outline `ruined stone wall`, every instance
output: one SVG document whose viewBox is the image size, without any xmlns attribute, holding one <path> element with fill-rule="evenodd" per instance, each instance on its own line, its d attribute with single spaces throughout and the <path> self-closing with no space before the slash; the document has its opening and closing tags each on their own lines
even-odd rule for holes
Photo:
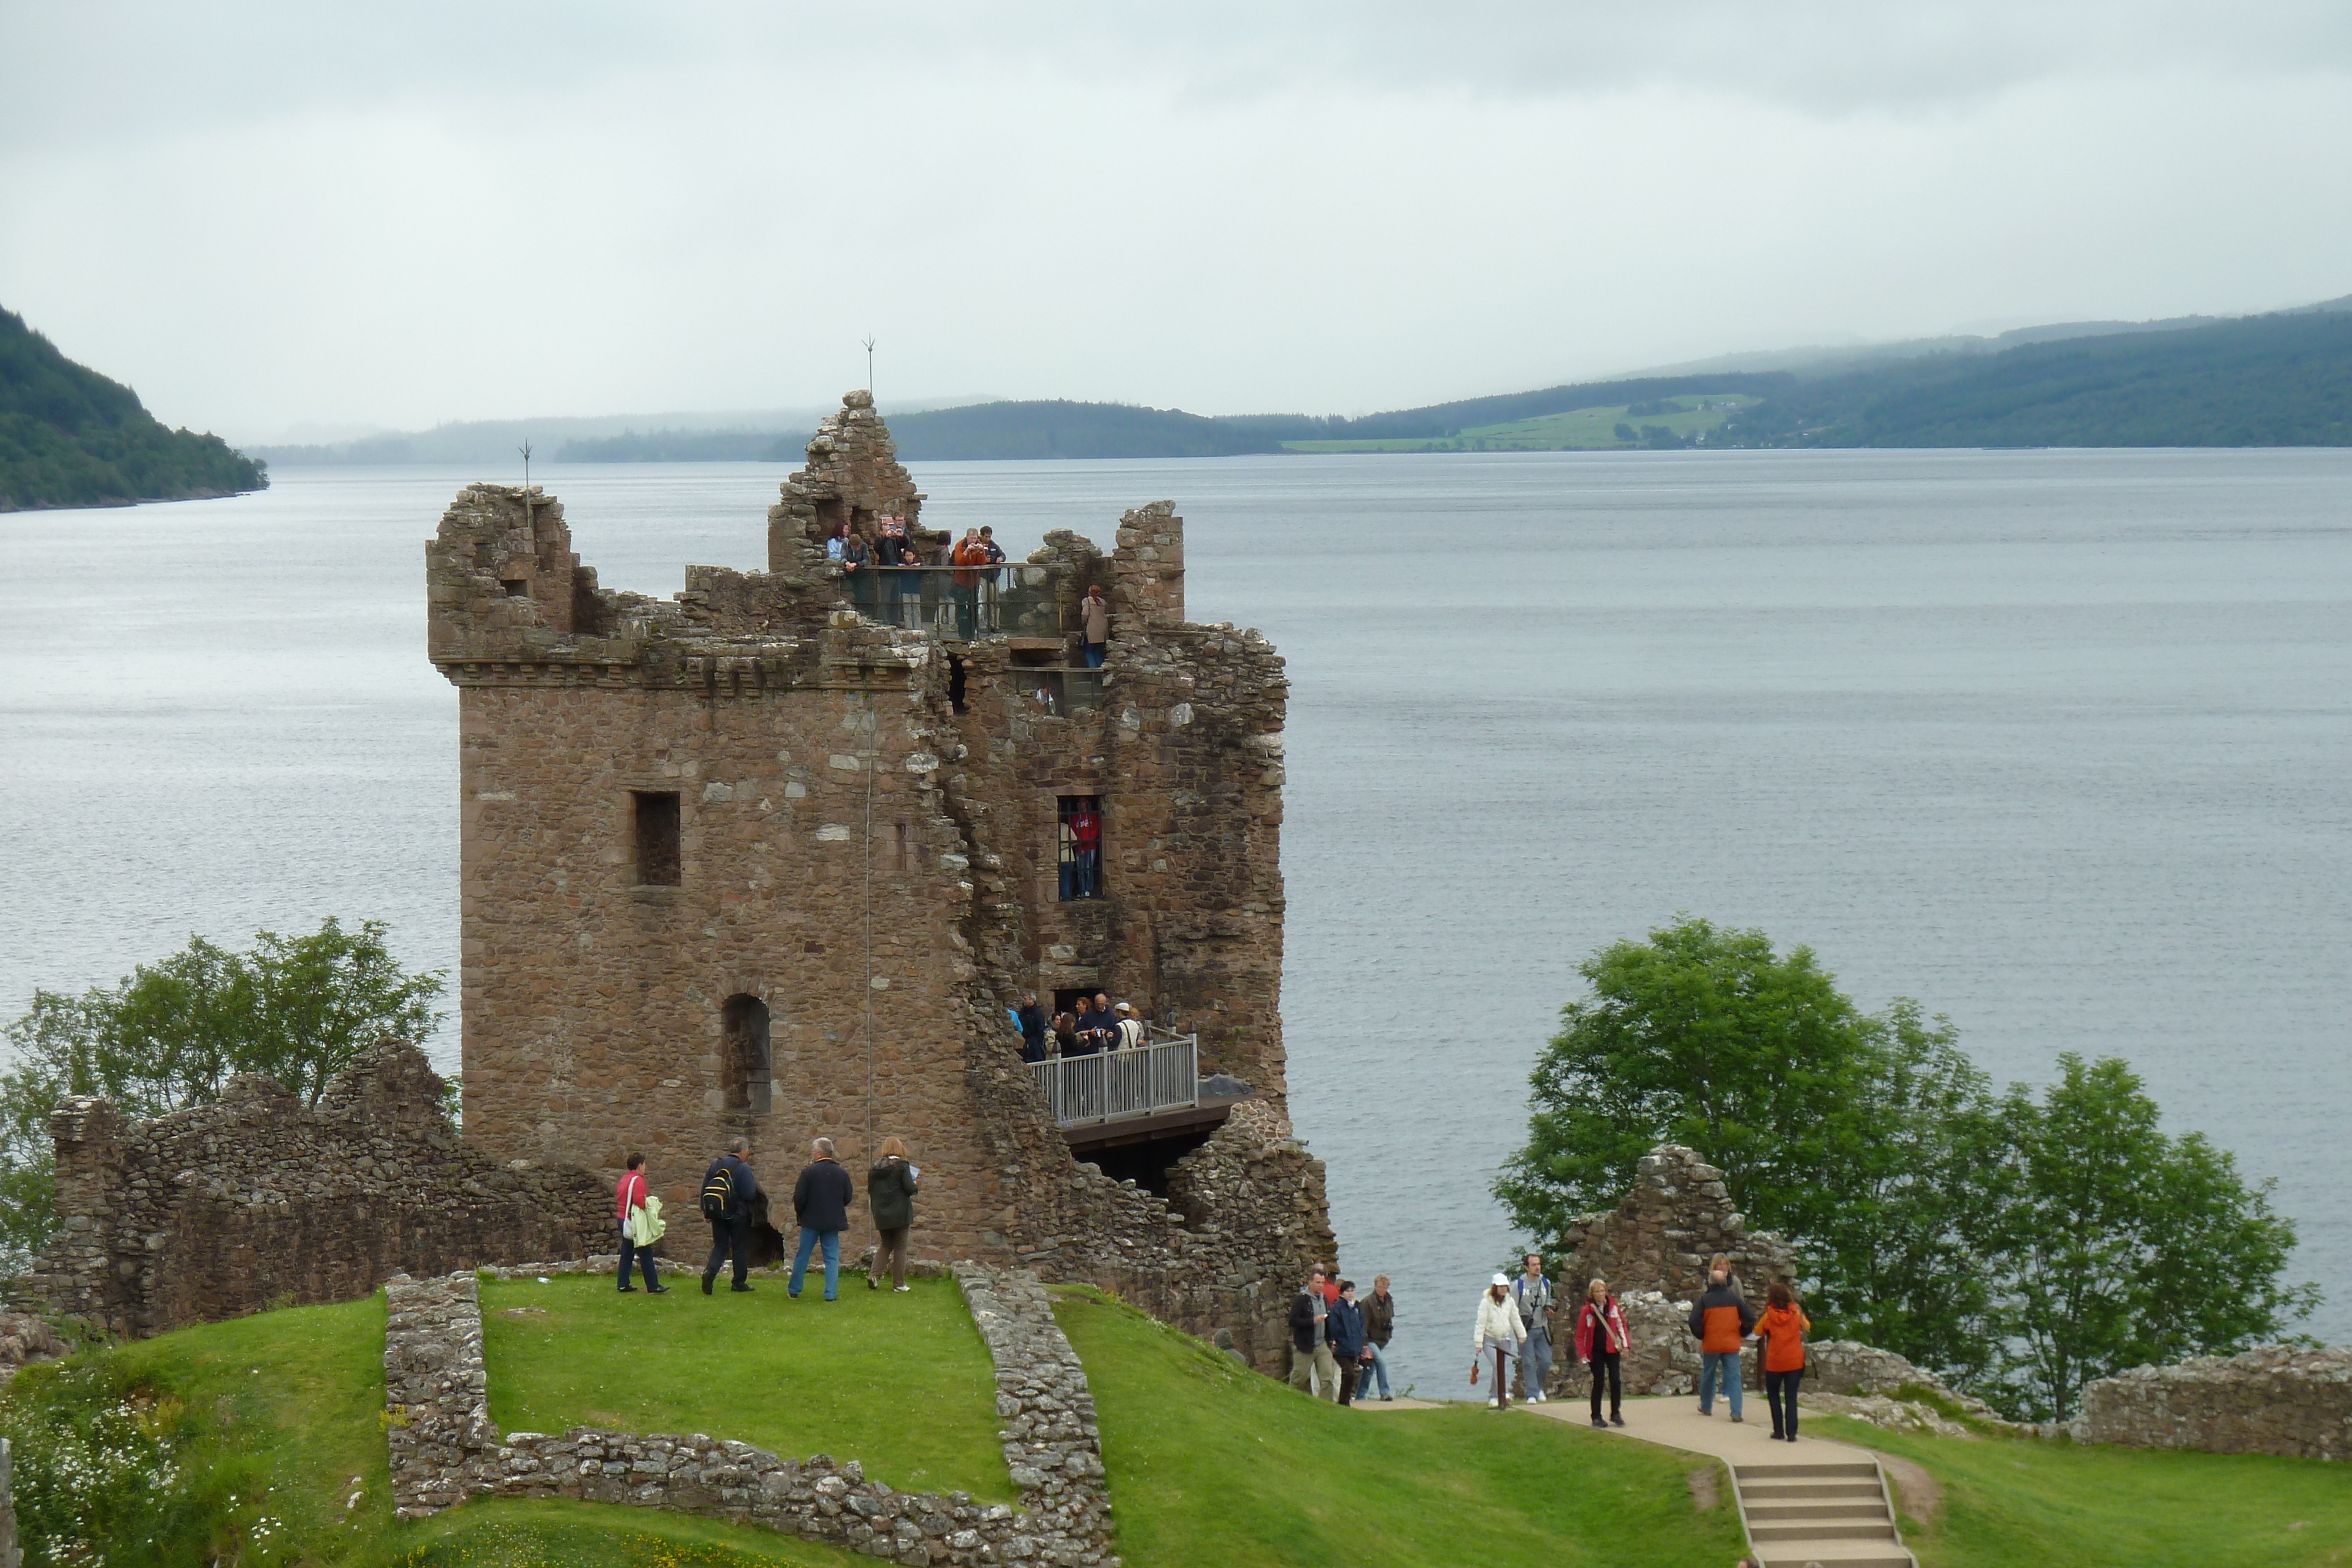
<svg viewBox="0 0 2352 1568">
<path fill-rule="evenodd" d="M 1640 1159 L 1633 1186 L 1614 1209 L 1591 1218 L 1561 1239 L 1570 1256 L 1562 1276 L 1567 1294 L 1580 1299 L 1591 1278 L 1605 1278 L 1615 1291 L 1655 1291 L 1685 1302 L 1704 1291 L 1708 1260 L 1716 1253 L 1726 1253 L 1746 1293 L 1760 1305 L 1765 1287 L 1774 1279 L 1794 1276 L 1790 1252 L 1776 1236 L 1750 1231 L 1730 1200 L 1720 1171 L 1686 1146 L 1662 1144 Z"/>
<path fill-rule="evenodd" d="M 26 1301 L 110 1333 L 139 1337 L 274 1306 L 348 1300 L 368 1293 L 394 1273 L 579 1254 L 611 1244 L 610 1198 L 601 1179 L 570 1166 L 510 1167 L 461 1144 L 439 1106 L 441 1082 L 415 1047 L 385 1040 L 331 1081 L 314 1109 L 264 1076 L 236 1077 L 217 1103 L 130 1124 L 103 1099 L 68 1099 L 54 1115 L 60 1231 L 21 1285 Z"/>
<path fill-rule="evenodd" d="M 428 553 L 433 659 L 460 690 L 466 1137 L 498 1159 L 572 1159 L 615 1176 L 627 1152 L 646 1153 L 655 1186 L 688 1218 L 703 1166 L 730 1135 L 750 1136 L 775 1225 L 810 1136 L 832 1135 L 859 1182 L 880 1138 L 904 1137 L 923 1174 L 913 1248 L 923 1254 L 1015 1260 L 1158 1301 L 1173 1322 L 1262 1339 L 1263 1293 L 1288 1294 L 1302 1258 L 1329 1254 L 1319 1166 L 1288 1140 L 1279 1011 L 1282 662 L 1261 636 L 1182 622 L 1182 523 L 1167 502 L 1129 513 L 1110 559 L 1074 535 L 1055 535 L 1039 557 L 1071 591 L 1092 571 L 1114 583 L 1118 609 L 1101 706 L 1047 714 L 1024 687 L 1004 638 L 954 646 L 859 615 L 819 543 L 836 502 L 855 515 L 919 503 L 869 405 L 853 393 L 770 513 L 770 572 L 688 568 L 687 591 L 667 605 L 600 589 L 573 558 L 559 504 L 490 486 L 462 491 Z M 1024 990 L 1083 985 L 1130 1001 L 1162 1027 L 1202 1031 L 1204 1071 L 1228 1070 L 1255 1086 L 1265 1103 L 1195 1164 L 1225 1196 L 1213 1216 L 1178 1180 L 1177 1207 L 1075 1165 L 1019 1055 L 1004 1013 Z M 1100 796 L 1108 897 L 1067 904 L 1059 900 L 1057 798 Z M 569 563 L 573 607 L 568 632 L 498 576 L 528 504 L 542 560 Z M 651 885 L 635 860 L 635 796 L 677 795 L 680 872 L 675 885 Z M 730 998 L 768 1009 L 768 1094 L 745 1097 L 731 1089 Z M 872 1240 L 861 1203 L 846 1245 Z"/>
<path fill-rule="evenodd" d="M 2176 1365 L 2141 1367 L 2086 1385 L 2074 1434 L 2077 1440 L 2221 1453 L 2254 1453 L 2330 1459 L 2352 1459 L 2352 1350 L 2261 1347 L 2232 1357 L 2199 1357 Z"/>
</svg>

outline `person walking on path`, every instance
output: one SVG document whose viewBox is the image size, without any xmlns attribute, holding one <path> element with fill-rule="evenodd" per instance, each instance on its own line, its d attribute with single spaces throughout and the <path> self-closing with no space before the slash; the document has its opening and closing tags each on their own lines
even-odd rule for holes
<svg viewBox="0 0 2352 1568">
<path fill-rule="evenodd" d="M 894 1291 L 901 1293 L 909 1290 L 905 1282 L 908 1235 L 913 1220 L 913 1202 L 918 1191 L 918 1169 L 909 1163 L 906 1145 L 896 1136 L 886 1138 L 881 1146 L 881 1158 L 869 1171 L 867 1192 L 871 1217 L 879 1238 L 868 1280 L 869 1290 L 877 1289 L 887 1260 L 892 1271 Z"/>
<path fill-rule="evenodd" d="M 1101 669 L 1106 662 L 1109 621 L 1109 607 L 1100 583 L 1089 587 L 1086 597 L 1079 605 L 1082 628 L 1081 652 L 1085 663 L 1089 669 Z"/>
<path fill-rule="evenodd" d="M 649 1207 L 649 1190 L 642 1154 L 632 1154 L 627 1157 L 626 1170 L 616 1189 L 617 1213 L 620 1234 L 618 1291 L 634 1292 L 630 1279 L 633 1259 L 641 1270 L 646 1293 L 667 1293 L 667 1288 L 659 1283 L 650 1239 L 642 1249 L 635 1242 L 634 1214 L 643 1213 L 648 1218 L 636 1222 L 640 1228 L 648 1224 L 658 1225 L 658 1199 Z"/>
<path fill-rule="evenodd" d="M 1574 1329 L 1575 1352 L 1591 1372 L 1591 1418 L 1592 1427 L 1625 1426 L 1622 1414 L 1622 1360 L 1629 1337 L 1619 1301 L 1609 1292 L 1605 1280 L 1596 1278 L 1591 1281 Z M 1610 1415 L 1605 1424 L 1601 1413 L 1603 1378 L 1608 1385 Z"/>
<path fill-rule="evenodd" d="M 795 1300 L 801 1292 L 806 1270 L 814 1249 L 822 1245 L 824 1277 L 824 1299 L 830 1302 L 837 1298 L 840 1233 L 846 1228 L 848 1208 L 856 1195 L 850 1175 L 837 1163 L 833 1140 L 821 1136 L 814 1141 L 812 1161 L 801 1171 L 794 1187 L 793 1207 L 799 1228 L 798 1248 L 788 1282 L 788 1294 Z"/>
<path fill-rule="evenodd" d="M 1727 1393 L 1730 1421 L 1743 1422 L 1740 1348 L 1758 1319 L 1755 1311 L 1742 1299 L 1727 1265 L 1711 1272 L 1709 1287 L 1692 1306 L 1688 1325 L 1690 1334 L 1701 1340 L 1701 1366 L 1697 1388 L 1700 1415 L 1711 1416 L 1715 1383 L 1720 1378 Z"/>
<path fill-rule="evenodd" d="M 1320 1390 L 1327 1386 L 1337 1392 L 1338 1374 L 1328 1335 L 1328 1301 L 1324 1291 L 1325 1275 L 1320 1269 L 1313 1270 L 1297 1297 L 1292 1301 L 1287 1317 L 1292 1350 L 1289 1381 L 1292 1387 L 1309 1392 L 1313 1397 L 1327 1397 Z"/>
<path fill-rule="evenodd" d="M 1032 1063 L 1046 1061 L 1048 1054 L 1047 1044 L 1048 1020 L 1034 991 L 1025 993 L 1022 1006 L 1015 1010 L 1015 1017 L 1024 1041 L 1023 1051 L 1024 1061 Z"/>
<path fill-rule="evenodd" d="M 1357 1388 L 1360 1367 L 1366 1342 L 1363 1318 L 1352 1281 L 1341 1281 L 1339 1297 L 1328 1306 L 1328 1324 L 1331 1353 L 1338 1370 L 1338 1403 L 1344 1406 L 1351 1404 Z"/>
<path fill-rule="evenodd" d="M 1810 1330 L 1810 1322 L 1796 1301 L 1793 1290 L 1786 1281 L 1776 1281 L 1768 1288 L 1767 1307 L 1755 1330 L 1760 1343 L 1765 1392 L 1771 1416 L 1773 1439 L 1796 1440 L 1798 1428 L 1798 1395 L 1805 1365 L 1804 1336 Z"/>
<path fill-rule="evenodd" d="M 1479 1301 L 1474 1329 L 1474 1357 L 1470 1378 L 1474 1387 L 1479 1379 L 1485 1355 L 1493 1354 L 1494 1395 L 1488 1401 L 1490 1408 L 1508 1409 L 1509 1361 L 1517 1354 L 1527 1329 L 1511 1297 L 1509 1277 L 1497 1271 Z"/>
<path fill-rule="evenodd" d="M 1550 1326 L 1555 1309 L 1550 1281 L 1544 1273 L 1541 1254 L 1531 1252 L 1524 1255 L 1523 1274 L 1512 1281 L 1513 1301 L 1528 1329 L 1519 1357 L 1519 1376 L 1526 1403 L 1545 1403 L 1544 1385 L 1553 1363 Z"/>
<path fill-rule="evenodd" d="M 1396 1307 L 1390 1293 L 1390 1278 L 1383 1274 L 1374 1276 L 1372 1293 L 1363 1298 L 1360 1303 L 1365 1327 L 1364 1361 L 1359 1382 L 1359 1393 L 1367 1399 L 1376 1378 L 1381 1402 L 1393 1401 L 1384 1352 L 1393 1332 Z"/>
<path fill-rule="evenodd" d="M 701 1280 L 703 1294 L 710 1295 L 720 1267 L 731 1255 L 733 1265 L 732 1291 L 749 1292 L 752 1288 L 748 1281 L 751 1207 L 761 1192 L 748 1162 L 749 1141 L 740 1136 L 730 1140 L 728 1150 L 708 1166 L 701 1188 L 701 1212 L 712 1222 L 713 1246 Z"/>
</svg>

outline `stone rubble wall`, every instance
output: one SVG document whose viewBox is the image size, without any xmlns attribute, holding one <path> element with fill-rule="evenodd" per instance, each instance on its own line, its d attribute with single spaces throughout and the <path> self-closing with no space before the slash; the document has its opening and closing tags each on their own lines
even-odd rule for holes
<svg viewBox="0 0 2352 1568">
<path fill-rule="evenodd" d="M 866 1477 L 862 1464 L 821 1454 L 795 1462 L 741 1443 L 702 1437 L 638 1436 L 576 1427 L 560 1437 L 518 1432 L 501 1437 L 489 1419 L 478 1278 L 469 1273 L 390 1284 L 385 1364 L 393 1483 L 399 1518 L 423 1518 L 477 1496 L 551 1497 L 658 1508 L 777 1530 L 910 1565 L 1041 1563 L 1077 1568 L 1117 1568 L 1095 1411 L 1081 1364 L 1052 1317 L 1048 1296 L 1033 1273 L 959 1263 L 954 1274 L 995 1365 L 1002 1443 L 1023 1506 L 977 1504 L 968 1494 L 902 1493 Z"/>
<path fill-rule="evenodd" d="M 31 1312 L 0 1312 L 0 1388 L 4 1388 L 25 1365 L 61 1358 L 71 1353 L 72 1348 L 44 1318 Z"/>
<path fill-rule="evenodd" d="M 2260 1347 L 2231 1357 L 2199 1357 L 2176 1365 L 2142 1367 L 2089 1384 L 2084 1391 L 2081 1417 L 2071 1427 L 2076 1440 L 2136 1447 L 2338 1459 L 2352 1458 L 2352 1350 Z"/>
<path fill-rule="evenodd" d="M 54 1113 L 60 1232 L 18 1286 L 26 1303 L 115 1336 L 140 1337 L 278 1306 L 358 1299 L 396 1272 L 424 1272 L 552 1255 L 579 1257 L 613 1237 L 610 1199 L 602 1179 L 569 1166 L 505 1166 L 461 1142 L 440 1106 L 441 1082 L 415 1046 L 387 1039 L 366 1050 L 330 1082 L 313 1108 L 265 1076 L 235 1077 L 218 1102 L 130 1124 L 102 1098 L 70 1098 Z"/>
<path fill-rule="evenodd" d="M 1727 1194 L 1723 1172 L 1684 1145 L 1661 1145 L 1639 1160 L 1634 1185 L 1613 1210 L 1591 1217 L 1561 1239 L 1570 1256 L 1562 1278 L 1564 1295 L 1580 1300 L 1591 1279 L 1603 1277 L 1621 1297 L 1632 1291 L 1653 1291 L 1686 1302 L 1705 1291 L 1707 1261 L 1717 1251 L 1727 1255 L 1747 1294 L 1760 1302 L 1767 1284 L 1795 1272 L 1790 1249 L 1775 1235 L 1749 1231 Z"/>
</svg>

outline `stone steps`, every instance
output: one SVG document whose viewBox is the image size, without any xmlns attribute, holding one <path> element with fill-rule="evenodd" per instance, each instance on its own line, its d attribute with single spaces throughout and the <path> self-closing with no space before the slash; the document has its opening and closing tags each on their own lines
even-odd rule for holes
<svg viewBox="0 0 2352 1568">
<path fill-rule="evenodd" d="M 1916 1561 L 1902 1542 L 1875 1461 L 1863 1459 L 1735 1463 L 1731 1469 L 1748 1536 L 1766 1568 L 1818 1563 L 1824 1568 L 1916 1568 Z"/>
</svg>

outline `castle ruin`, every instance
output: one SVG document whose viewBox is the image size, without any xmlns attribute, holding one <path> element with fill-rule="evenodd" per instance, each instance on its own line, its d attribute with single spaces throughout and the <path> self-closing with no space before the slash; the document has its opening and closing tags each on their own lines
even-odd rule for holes
<svg viewBox="0 0 2352 1568">
<path fill-rule="evenodd" d="M 1100 1281 L 1183 1327 L 1230 1330 L 1252 1361 L 1279 1366 L 1282 1307 L 1307 1266 L 1332 1251 L 1320 1167 L 1289 1134 L 1280 1019 L 1284 664 L 1261 636 L 1185 621 L 1182 520 L 1165 501 L 1128 512 L 1108 554 L 1069 532 L 992 571 L 845 572 L 825 541 L 902 528 L 928 561 L 941 544 L 883 423 L 862 391 L 825 421 L 768 515 L 766 572 L 692 567 L 671 601 L 603 588 L 574 554 L 562 505 L 534 489 L 478 484 L 460 491 L 427 548 L 430 658 L 460 692 L 464 1138 L 500 1161 L 579 1165 L 616 1176 L 627 1154 L 642 1151 L 674 1216 L 690 1220 L 701 1170 L 727 1138 L 747 1135 L 775 1203 L 757 1234 L 773 1250 L 793 1228 L 786 1195 L 812 1136 L 831 1135 L 857 1177 L 883 1136 L 906 1138 L 922 1172 L 916 1252 L 1031 1265 L 1048 1277 Z M 1122 1118 L 1071 1101 L 1024 1061 L 1007 1013 L 1032 989 L 1049 1009 L 1084 992 L 1130 1001 L 1153 1025 L 1155 1075 L 1183 1065 L 1173 1110 Z M 1098 584 L 1110 601 L 1108 657 L 1097 671 L 1076 657 L 1079 601 Z"/>
</svg>

